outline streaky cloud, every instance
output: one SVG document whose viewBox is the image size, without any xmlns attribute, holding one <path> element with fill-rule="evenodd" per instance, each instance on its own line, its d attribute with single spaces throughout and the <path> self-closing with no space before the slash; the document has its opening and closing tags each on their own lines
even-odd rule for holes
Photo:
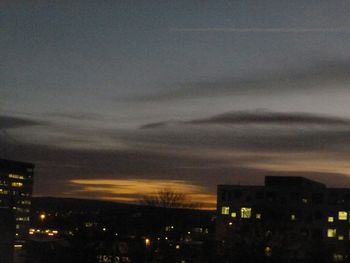
<svg viewBox="0 0 350 263">
<path fill-rule="evenodd" d="M 350 71 L 350 63 L 347 61 L 340 61 L 324 60 L 322 61 L 316 61 L 311 65 L 307 67 L 281 70 L 256 72 L 254 75 L 244 77 L 230 76 L 215 78 L 190 80 L 186 82 L 173 83 L 174 89 L 166 89 L 150 94 L 145 94 L 131 97 L 123 98 L 123 101 L 144 102 L 158 102 L 184 100 L 196 98 L 207 98 L 229 96 L 252 95 L 250 96 L 264 95 L 269 92 L 276 94 L 284 94 L 294 92 L 297 90 L 301 92 L 310 91 L 330 90 L 334 92 L 347 84 L 350 79 L 348 72 Z"/>
<path fill-rule="evenodd" d="M 265 124 L 298 125 L 350 125 L 350 120 L 345 118 L 323 116 L 314 114 L 293 112 L 289 113 L 257 111 L 245 111 L 241 112 L 231 112 L 218 115 L 209 118 L 194 120 L 185 123 L 194 124 Z"/>
<path fill-rule="evenodd" d="M 348 27 L 321 28 L 286 28 L 288 27 L 282 28 L 246 28 L 224 27 L 211 27 L 203 28 L 197 27 L 199 28 L 192 27 L 194 28 L 172 28 L 171 31 L 180 32 L 217 32 L 240 33 L 327 33 L 350 32 L 350 28 Z"/>
<path fill-rule="evenodd" d="M 142 129 L 152 129 L 161 128 L 171 124 L 181 124 L 186 125 L 190 124 L 195 125 L 208 124 L 206 125 L 215 124 L 221 124 L 232 125 L 236 124 L 243 125 L 247 124 L 282 125 L 310 125 L 333 126 L 350 126 L 350 119 L 313 114 L 301 112 L 290 112 L 286 113 L 280 112 L 258 111 L 241 111 L 237 112 L 230 112 L 217 115 L 208 118 L 196 119 L 188 121 L 168 121 L 146 124 L 139 127 Z"/>
<path fill-rule="evenodd" d="M 13 129 L 25 127 L 30 126 L 35 126 L 48 124 L 46 122 L 29 119 L 27 118 L 19 117 L 4 115 L 0 115 L 0 129 Z"/>
</svg>

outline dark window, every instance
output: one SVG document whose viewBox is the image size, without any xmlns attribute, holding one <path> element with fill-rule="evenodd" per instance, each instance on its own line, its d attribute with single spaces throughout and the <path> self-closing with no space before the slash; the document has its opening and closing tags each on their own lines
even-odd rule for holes
<svg viewBox="0 0 350 263">
<path fill-rule="evenodd" d="M 291 192 L 290 195 L 290 200 L 293 202 L 297 202 L 299 199 L 299 193 L 293 192 Z"/>
<path fill-rule="evenodd" d="M 319 220 L 323 219 L 323 213 L 320 211 L 315 211 L 314 214 L 314 218 L 315 220 Z"/>
<path fill-rule="evenodd" d="M 234 198 L 236 199 L 240 199 L 242 195 L 242 192 L 237 190 L 235 191 L 234 192 Z"/>
<path fill-rule="evenodd" d="M 267 191 L 266 197 L 269 202 L 272 202 L 276 200 L 276 196 L 275 192 L 273 192 L 269 191 L 268 193 Z"/>
<path fill-rule="evenodd" d="M 317 240 L 321 240 L 322 238 L 322 230 L 318 228 L 314 228 L 316 229 L 312 229 L 312 239 Z"/>
<path fill-rule="evenodd" d="M 312 196 L 312 202 L 315 204 L 323 204 L 324 200 L 324 195 L 321 193 L 314 193 Z"/>
<path fill-rule="evenodd" d="M 256 198 L 257 200 L 261 200 L 264 199 L 264 192 L 263 191 L 260 191 L 256 192 Z"/>
</svg>

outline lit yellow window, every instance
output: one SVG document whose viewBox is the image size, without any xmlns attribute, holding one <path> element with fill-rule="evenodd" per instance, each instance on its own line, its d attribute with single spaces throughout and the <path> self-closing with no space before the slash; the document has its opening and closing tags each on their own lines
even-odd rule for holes
<svg viewBox="0 0 350 263">
<path fill-rule="evenodd" d="M 229 212 L 230 208 L 226 206 L 223 206 L 221 210 L 221 214 L 225 215 L 229 215 Z"/>
<path fill-rule="evenodd" d="M 294 214 L 291 215 L 291 220 L 294 221 L 296 220 L 296 215 Z"/>
<path fill-rule="evenodd" d="M 237 213 L 236 212 L 232 212 L 231 215 L 232 218 L 236 218 L 237 217 Z"/>
<path fill-rule="evenodd" d="M 23 183 L 21 182 L 13 182 L 11 183 L 12 187 L 22 187 L 23 185 Z"/>
<path fill-rule="evenodd" d="M 330 216 L 328 218 L 328 222 L 334 222 L 334 217 Z"/>
<path fill-rule="evenodd" d="M 261 219 L 261 214 L 259 213 L 256 214 L 256 219 Z"/>
<path fill-rule="evenodd" d="M 343 262 L 344 260 L 344 256 L 341 254 L 333 254 L 333 262 Z"/>
<path fill-rule="evenodd" d="M 244 207 L 242 208 L 241 209 L 241 218 L 251 218 L 251 214 L 252 210 L 253 209 Z"/>
<path fill-rule="evenodd" d="M 327 232 L 327 237 L 331 238 L 336 237 L 336 229 L 328 229 Z"/>
<path fill-rule="evenodd" d="M 344 236 L 343 235 L 339 235 L 338 238 L 338 240 L 344 240 Z"/>
<path fill-rule="evenodd" d="M 338 219 L 341 220 L 347 220 L 348 216 L 347 212 L 343 211 L 339 211 L 338 214 Z"/>
<path fill-rule="evenodd" d="M 0 195 L 7 195 L 8 193 L 8 191 L 3 189 L 0 189 Z"/>
<path fill-rule="evenodd" d="M 9 174 L 8 176 L 9 178 L 18 179 L 24 179 L 24 176 L 23 175 L 13 174 Z"/>
</svg>

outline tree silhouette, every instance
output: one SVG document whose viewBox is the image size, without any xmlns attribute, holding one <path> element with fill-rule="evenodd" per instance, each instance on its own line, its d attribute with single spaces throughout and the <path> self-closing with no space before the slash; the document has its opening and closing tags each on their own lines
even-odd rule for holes
<svg viewBox="0 0 350 263">
<path fill-rule="evenodd" d="M 150 195 L 144 196 L 141 201 L 141 203 L 146 205 L 149 206 L 167 208 L 188 208 L 192 209 L 199 208 L 201 205 L 197 202 L 193 202 L 189 201 L 185 194 L 180 192 L 175 191 L 169 188 L 165 188 L 158 191 Z"/>
</svg>

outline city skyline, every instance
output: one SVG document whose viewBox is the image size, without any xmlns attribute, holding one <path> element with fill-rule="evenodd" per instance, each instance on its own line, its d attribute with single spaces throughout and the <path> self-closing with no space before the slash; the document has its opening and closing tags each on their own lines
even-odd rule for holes
<svg viewBox="0 0 350 263">
<path fill-rule="evenodd" d="M 299 175 L 320 181 L 330 186 L 350 186 L 349 144 L 350 124 L 349 85 L 350 53 L 349 42 L 350 32 L 349 3 L 345 1 L 295 1 L 291 3 L 286 1 L 229 1 L 198 3 L 194 1 L 132 2 L 114 1 L 34 2 L 3 1 L 1 20 L 3 27 L 0 33 L 2 50 L 0 102 L 0 126 L 1 158 L 29 161 L 36 164 L 34 195 L 89 198 L 136 202 L 145 194 L 151 193 L 160 188 L 169 188 L 189 194 L 191 199 L 215 208 L 216 184 L 262 184 L 265 175 Z"/>
</svg>

